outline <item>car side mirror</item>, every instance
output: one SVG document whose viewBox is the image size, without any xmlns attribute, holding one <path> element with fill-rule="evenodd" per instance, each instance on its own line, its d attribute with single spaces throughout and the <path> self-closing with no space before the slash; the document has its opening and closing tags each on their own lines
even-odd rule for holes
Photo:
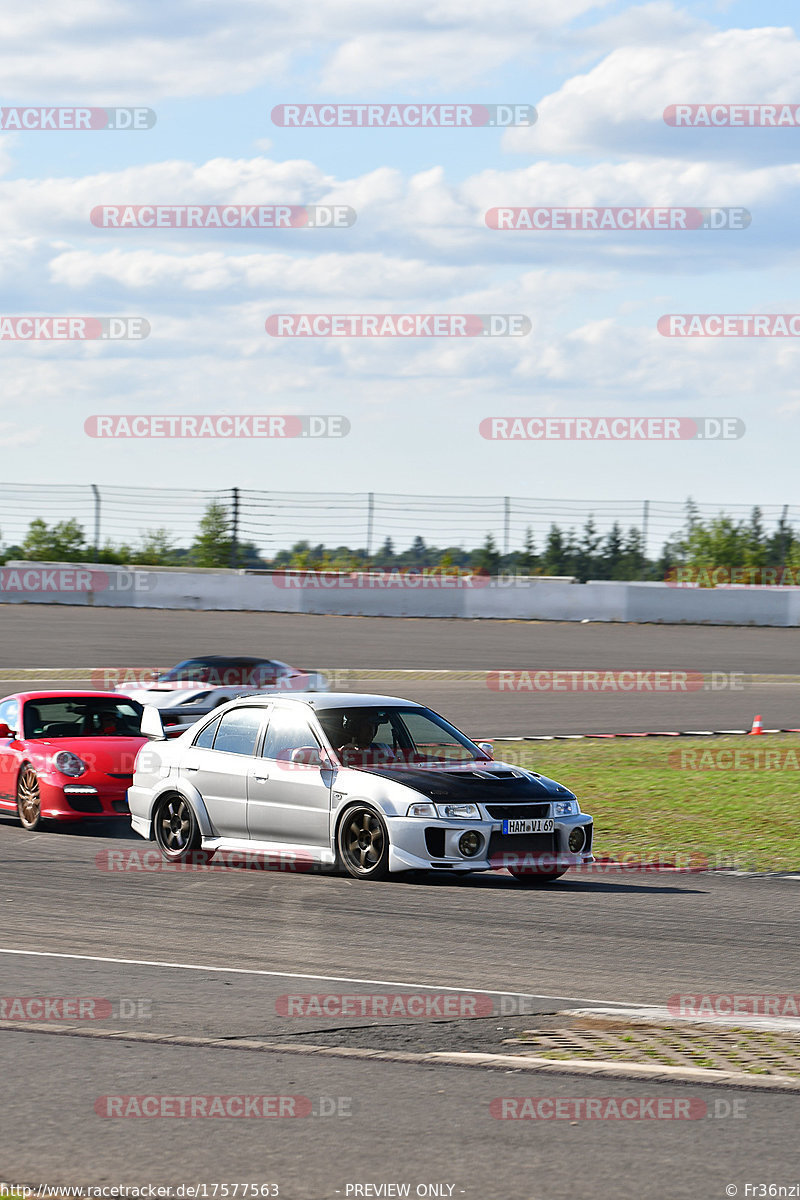
<svg viewBox="0 0 800 1200">
<path fill-rule="evenodd" d="M 153 740 L 161 740 L 165 739 L 165 733 L 159 710 L 155 706 L 147 705 L 144 708 L 140 726 L 141 735 Z"/>
<path fill-rule="evenodd" d="M 483 741 L 475 743 L 479 749 L 491 759 L 493 759 L 493 744 L 490 742 Z"/>
<path fill-rule="evenodd" d="M 316 746 L 296 747 L 291 754 L 291 761 L 294 763 L 323 768 L 331 765 L 326 755 Z"/>
<path fill-rule="evenodd" d="M 16 736 L 14 731 L 4 722 L 0 722 L 0 738 L 10 738 L 12 739 Z"/>
</svg>

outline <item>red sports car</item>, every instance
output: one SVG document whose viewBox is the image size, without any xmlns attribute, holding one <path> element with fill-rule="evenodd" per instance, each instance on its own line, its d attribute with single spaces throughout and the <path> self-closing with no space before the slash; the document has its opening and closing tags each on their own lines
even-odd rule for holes
<svg viewBox="0 0 800 1200">
<path fill-rule="evenodd" d="M 44 819 L 79 820 L 92 816 L 106 818 L 128 815 L 127 790 L 131 783 L 136 754 L 147 739 L 139 733 L 143 707 L 138 702 L 113 692 L 43 691 L 14 694 L 0 702 L 0 811 L 16 811 L 25 829 L 36 829 Z"/>
</svg>

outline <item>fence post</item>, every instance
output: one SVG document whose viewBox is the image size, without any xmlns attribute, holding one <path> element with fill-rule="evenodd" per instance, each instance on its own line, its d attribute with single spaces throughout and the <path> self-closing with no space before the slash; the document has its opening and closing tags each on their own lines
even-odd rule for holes
<svg viewBox="0 0 800 1200">
<path fill-rule="evenodd" d="M 238 565 L 238 536 L 239 514 L 239 489 L 235 486 L 232 490 L 231 540 L 230 551 L 230 567 L 235 569 Z"/>
<path fill-rule="evenodd" d="M 374 493 L 370 492 L 367 496 L 367 521 L 366 544 L 366 555 L 370 558 L 373 533 L 374 511 Z"/>
<path fill-rule="evenodd" d="M 641 574 L 643 579 L 645 578 L 647 571 L 648 545 L 649 506 L 649 499 L 643 502 L 642 531 L 643 563 L 642 561 Z"/>
<path fill-rule="evenodd" d="M 93 561 L 98 562 L 99 559 L 101 517 L 101 498 L 97 485 L 91 484 L 90 486 L 94 496 L 94 556 Z"/>
<path fill-rule="evenodd" d="M 504 496 L 504 524 L 503 547 L 503 553 L 505 557 L 509 552 L 510 530 L 510 497 Z"/>
</svg>

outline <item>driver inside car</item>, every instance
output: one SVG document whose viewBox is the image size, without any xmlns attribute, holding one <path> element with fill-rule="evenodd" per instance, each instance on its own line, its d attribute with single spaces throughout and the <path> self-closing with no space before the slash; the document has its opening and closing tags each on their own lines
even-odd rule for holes
<svg viewBox="0 0 800 1200">
<path fill-rule="evenodd" d="M 342 746 L 337 749 L 337 755 L 344 766 L 353 767 L 378 765 L 394 761 L 395 754 L 388 745 L 374 742 L 379 723 L 368 711 L 350 713 L 345 719 L 343 733 L 346 740 Z"/>
</svg>

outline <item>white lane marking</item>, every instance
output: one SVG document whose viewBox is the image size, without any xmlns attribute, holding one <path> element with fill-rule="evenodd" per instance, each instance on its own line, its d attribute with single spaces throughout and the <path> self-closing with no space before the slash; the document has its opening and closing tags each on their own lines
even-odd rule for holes
<svg viewBox="0 0 800 1200">
<path fill-rule="evenodd" d="M 486 995 L 508 996 L 547 1000 L 573 1000 L 583 1003 L 602 1005 L 630 1004 L 630 1002 L 603 999 L 585 998 L 474 988 L 467 986 L 458 987 L 434 984 L 295 973 L 248 968 L 240 968 L 170 962 L 158 960 L 141 960 L 84 955 L 70 953 L 0 948 L 0 954 L 19 955 L 130 965 L 138 965 L 187 970 L 243 974 L 247 975 L 346 983 L 368 984 L 377 986 L 396 987 L 425 988 L 434 991 L 465 992 Z M 637 1005 L 637 1008 L 659 1011 L 658 1006 Z"/>
</svg>

